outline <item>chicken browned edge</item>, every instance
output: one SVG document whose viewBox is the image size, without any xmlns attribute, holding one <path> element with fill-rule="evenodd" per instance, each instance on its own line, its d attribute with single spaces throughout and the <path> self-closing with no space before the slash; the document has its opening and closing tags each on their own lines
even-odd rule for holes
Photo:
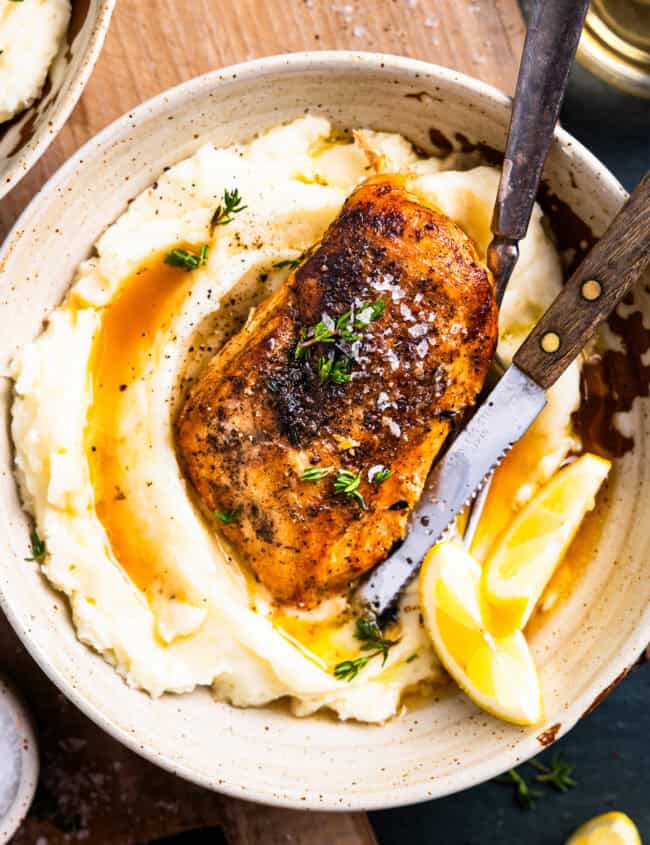
<svg viewBox="0 0 650 845">
<path fill-rule="evenodd" d="M 215 522 L 245 564 L 249 566 L 278 602 L 310 607 L 349 586 L 358 577 L 384 559 L 404 533 L 409 512 L 418 499 L 429 470 L 455 418 L 474 402 L 488 370 L 497 342 L 497 309 L 492 281 L 467 236 L 456 224 L 409 193 L 401 176 L 385 175 L 368 179 L 352 193 L 318 245 L 275 293 L 256 309 L 243 329 L 212 359 L 186 399 L 176 429 L 179 458 L 208 514 L 219 510 L 231 523 Z M 296 346 L 325 315 L 335 320 L 346 312 L 381 300 L 384 312 L 360 331 L 359 341 L 313 345 L 297 359 Z M 349 382 L 340 384 L 320 379 L 318 360 L 334 352 L 338 359 L 351 359 Z M 334 479 L 339 468 L 361 475 L 358 497 L 335 492 Z M 308 467 L 335 468 L 319 481 L 301 481 L 301 473 Z M 379 464 L 393 472 L 382 484 L 370 483 L 367 472 Z"/>
</svg>

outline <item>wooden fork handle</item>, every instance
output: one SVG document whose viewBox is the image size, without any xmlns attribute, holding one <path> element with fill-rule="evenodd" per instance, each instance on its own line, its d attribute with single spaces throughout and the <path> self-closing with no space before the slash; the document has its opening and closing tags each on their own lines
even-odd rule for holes
<svg viewBox="0 0 650 845">
<path fill-rule="evenodd" d="M 513 360 L 516 365 L 546 390 L 552 385 L 582 349 L 589 338 L 613 310 L 650 264 L 650 170 L 601 238 L 585 258 L 515 355 Z"/>
</svg>

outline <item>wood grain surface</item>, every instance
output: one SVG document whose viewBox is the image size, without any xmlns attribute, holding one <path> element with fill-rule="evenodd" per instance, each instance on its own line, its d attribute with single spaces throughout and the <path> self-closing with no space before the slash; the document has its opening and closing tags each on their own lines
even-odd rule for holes
<svg viewBox="0 0 650 845">
<path fill-rule="evenodd" d="M 349 49 L 402 54 L 444 65 L 471 74 L 512 94 L 524 31 L 517 0 L 119 0 L 104 50 L 85 92 L 64 129 L 32 172 L 0 203 L 0 238 L 4 237 L 24 207 L 41 185 L 81 144 L 114 119 L 143 100 L 192 77 L 228 64 L 277 53 L 323 49 Z M 97 845 L 136 845 L 192 829 L 221 826 L 230 845 L 265 845 L 272 843 L 370 845 L 376 841 L 365 814 L 313 814 L 263 807 L 215 795 L 163 772 L 120 746 L 79 713 L 50 683 L 21 646 L 5 620 L 0 617 L 0 668 L 9 675 L 32 709 L 40 736 L 42 774 L 35 805 L 14 840 L 14 845 L 60 845 L 81 840 Z"/>
</svg>

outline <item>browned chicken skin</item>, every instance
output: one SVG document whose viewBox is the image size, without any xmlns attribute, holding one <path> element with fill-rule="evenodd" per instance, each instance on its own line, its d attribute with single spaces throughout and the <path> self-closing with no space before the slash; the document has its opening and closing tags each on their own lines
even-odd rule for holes
<svg viewBox="0 0 650 845">
<path fill-rule="evenodd" d="M 489 367 L 497 340 L 497 310 L 492 283 L 465 234 L 446 216 L 419 203 L 406 189 L 400 176 L 370 178 L 353 192 L 317 247 L 276 293 L 258 307 L 244 328 L 212 360 L 188 396 L 176 425 L 179 456 L 204 505 L 210 510 L 228 511 L 232 522 L 218 526 L 278 602 L 310 606 L 341 589 L 386 557 L 392 545 L 403 536 L 409 512 L 418 498 L 431 465 L 449 431 L 450 420 L 474 401 Z M 296 359 L 296 346 L 310 340 L 310 330 L 324 318 L 329 326 L 349 310 L 361 318 L 357 341 L 311 344 Z M 319 361 L 330 356 L 339 361 L 351 380 L 338 384 L 319 375 Z M 334 481 L 339 468 L 361 475 L 357 496 L 335 491 Z M 330 474 L 317 481 L 301 481 L 300 474 L 308 467 L 334 468 Z M 368 481 L 368 471 L 379 464 L 394 473 L 380 484 Z M 369 322 L 368 306 L 380 301 L 375 318 Z"/>
</svg>

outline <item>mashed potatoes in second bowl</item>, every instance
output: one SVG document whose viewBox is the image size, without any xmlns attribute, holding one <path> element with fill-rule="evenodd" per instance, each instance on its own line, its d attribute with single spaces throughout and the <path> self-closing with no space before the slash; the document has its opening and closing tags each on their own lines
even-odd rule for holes
<svg viewBox="0 0 650 845">
<path fill-rule="evenodd" d="M 50 317 L 44 333 L 21 352 L 15 363 L 16 392 L 12 424 L 18 474 L 24 500 L 45 543 L 41 567 L 54 586 L 68 594 L 79 638 L 103 654 L 130 683 L 155 695 L 210 684 L 218 697 L 246 707 L 288 696 L 297 715 L 328 708 L 343 717 L 379 723 L 398 712 L 404 692 L 444 679 L 421 622 L 415 586 L 402 597 L 393 645 L 385 662 L 374 657 L 350 680 L 336 678 L 333 667 L 360 654 L 353 615 L 345 595 L 329 599 L 311 611 L 276 607 L 260 584 L 233 557 L 214 524 L 201 513 L 178 464 L 173 435 L 173 417 L 186 385 L 245 317 L 247 310 L 276 289 L 288 275 L 289 265 L 321 238 L 352 190 L 373 171 L 404 174 L 411 193 L 450 216 L 472 238 L 482 260 L 490 237 L 490 222 L 499 171 L 484 166 L 461 172 L 453 160 L 424 159 L 399 135 L 359 130 L 353 138 L 336 135 L 325 118 L 307 116 L 271 130 L 247 144 L 217 150 L 209 144 L 159 177 L 98 240 L 95 256 L 83 264 L 66 299 Z M 506 361 L 561 287 L 562 275 L 558 255 L 542 226 L 537 206 L 501 312 L 499 353 Z M 575 363 L 550 392 L 548 406 L 529 433 L 528 464 L 516 494 L 523 502 L 554 472 L 575 444 L 570 418 L 579 401 L 579 369 Z M 208 244 L 206 259 L 189 273 L 164 262 L 172 248 L 193 248 Z M 225 226 L 213 225 L 215 207 L 236 188 L 245 207 Z"/>
<path fill-rule="evenodd" d="M 8 120 L 29 106 L 40 94 L 52 62 L 60 49 L 69 23 L 71 11 L 70 0 L 0 0 L 0 123 Z"/>
</svg>

